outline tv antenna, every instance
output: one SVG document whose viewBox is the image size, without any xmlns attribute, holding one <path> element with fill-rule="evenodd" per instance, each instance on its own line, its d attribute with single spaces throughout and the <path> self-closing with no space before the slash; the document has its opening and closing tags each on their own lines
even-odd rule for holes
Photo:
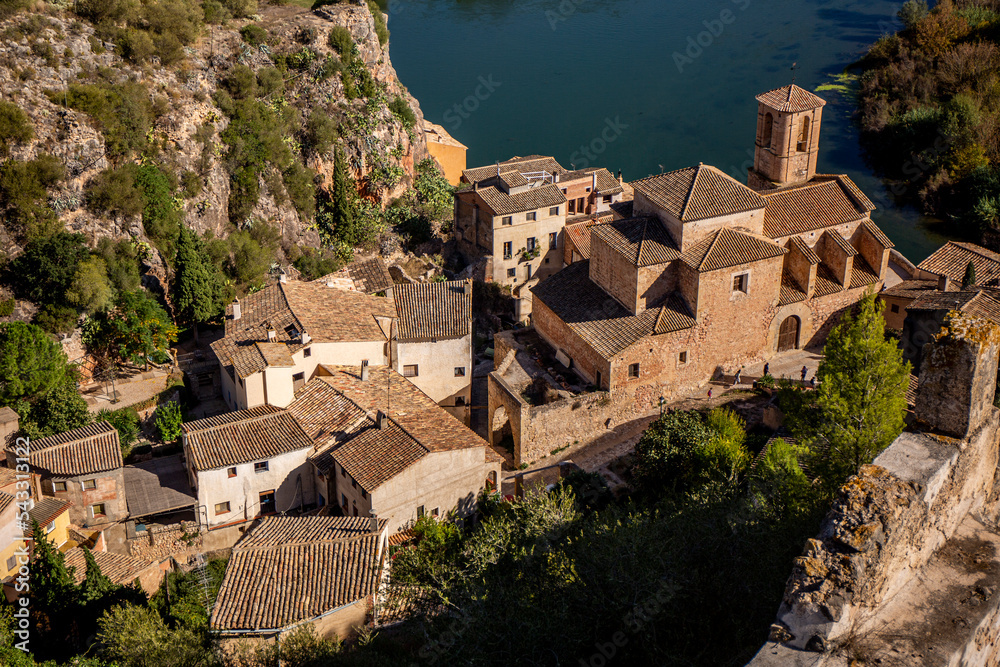
<svg viewBox="0 0 1000 667">
<path fill-rule="evenodd" d="M 797 64 L 797 62 L 793 62 L 793 63 L 790 69 L 792 72 L 792 80 L 791 82 L 793 86 L 795 83 L 795 71 L 800 68 Z"/>
</svg>

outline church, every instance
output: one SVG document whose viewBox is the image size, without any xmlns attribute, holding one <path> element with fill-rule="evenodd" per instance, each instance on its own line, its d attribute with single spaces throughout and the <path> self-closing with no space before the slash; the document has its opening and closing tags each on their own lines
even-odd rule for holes
<svg viewBox="0 0 1000 667">
<path fill-rule="evenodd" d="M 816 174 L 824 100 L 794 84 L 759 94 L 754 163 L 745 185 L 714 167 L 702 164 L 633 181 L 634 201 L 615 205 L 614 220 L 589 226 L 589 254 L 536 285 L 532 321 L 538 334 L 581 376 L 637 410 L 652 408 L 660 399 L 700 385 L 720 371 L 731 372 L 744 364 L 762 361 L 789 350 L 820 346 L 843 312 L 860 299 L 866 289 L 880 290 L 886 277 L 892 241 L 870 220 L 873 204 L 846 175 Z"/>
</svg>

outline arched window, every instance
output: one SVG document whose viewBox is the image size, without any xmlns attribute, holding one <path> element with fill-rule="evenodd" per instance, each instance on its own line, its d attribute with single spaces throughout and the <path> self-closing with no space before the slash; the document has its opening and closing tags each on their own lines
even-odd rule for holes
<svg viewBox="0 0 1000 667">
<path fill-rule="evenodd" d="M 772 141 L 773 121 L 772 114 L 768 112 L 765 115 L 763 120 L 762 141 L 762 145 L 770 149 Z"/>
<path fill-rule="evenodd" d="M 804 152 L 808 150 L 809 140 L 810 124 L 811 122 L 809 117 L 804 117 L 801 124 L 797 145 L 797 150 L 800 152 Z"/>
</svg>

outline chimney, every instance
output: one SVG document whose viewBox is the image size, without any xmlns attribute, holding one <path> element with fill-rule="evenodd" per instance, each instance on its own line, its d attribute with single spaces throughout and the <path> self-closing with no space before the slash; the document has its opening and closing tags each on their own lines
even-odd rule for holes
<svg viewBox="0 0 1000 667">
<path fill-rule="evenodd" d="M 464 286 L 464 294 L 468 296 L 472 295 L 473 288 L 472 279 L 466 279 Z"/>
<path fill-rule="evenodd" d="M 232 320 L 237 321 L 241 319 L 241 305 L 238 298 L 235 298 L 232 307 Z"/>
<path fill-rule="evenodd" d="M 596 194 L 597 190 L 597 171 L 595 170 L 592 175 L 592 192 Z"/>
<path fill-rule="evenodd" d="M 950 278 L 946 275 L 943 274 L 939 276 L 938 285 L 938 289 L 941 291 L 948 291 L 950 287 L 951 282 Z"/>
<path fill-rule="evenodd" d="M 496 165 L 497 171 L 496 175 L 499 178 L 501 174 L 500 172 L 500 168 L 499 163 L 498 161 Z"/>
<path fill-rule="evenodd" d="M 311 336 L 305 331 L 303 331 L 301 335 L 301 342 L 303 345 L 307 345 L 311 340 Z"/>
<path fill-rule="evenodd" d="M 276 342 L 276 331 L 273 329 L 269 328 L 267 332 L 267 338 L 268 342 Z"/>
<path fill-rule="evenodd" d="M 553 183 L 558 183 L 559 181 L 559 174 L 557 173 L 553 173 Z"/>
<path fill-rule="evenodd" d="M 371 534 L 376 534 L 379 532 L 378 525 L 378 518 L 376 512 L 373 510 L 371 510 L 370 529 Z"/>
<path fill-rule="evenodd" d="M 621 183 L 622 185 L 623 181 L 622 171 L 619 169 L 617 173 L 617 179 L 620 185 Z"/>
<path fill-rule="evenodd" d="M 279 275 L 279 282 L 282 283 L 286 283 L 287 281 L 287 274 L 282 270 Z"/>
<path fill-rule="evenodd" d="M 474 182 L 474 192 L 477 192 L 478 194 L 479 188 L 479 182 L 478 180 Z"/>
<path fill-rule="evenodd" d="M 381 411 L 378 411 L 376 417 L 376 425 L 379 430 L 385 430 L 388 426 L 388 418 L 386 414 Z"/>
<path fill-rule="evenodd" d="M 361 367 L 361 381 L 367 381 L 369 377 L 369 373 L 368 360 L 362 360 Z"/>
</svg>

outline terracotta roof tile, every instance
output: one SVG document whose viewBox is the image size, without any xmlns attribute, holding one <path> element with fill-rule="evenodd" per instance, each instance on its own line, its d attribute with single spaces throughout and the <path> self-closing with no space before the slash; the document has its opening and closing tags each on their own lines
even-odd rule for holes
<svg viewBox="0 0 1000 667">
<path fill-rule="evenodd" d="M 907 311 L 961 310 L 979 294 L 976 290 L 967 290 L 942 292 L 936 290 L 920 296 L 907 306 Z"/>
<path fill-rule="evenodd" d="M 135 580 L 142 571 L 151 564 L 144 562 L 126 555 L 109 552 L 91 551 L 93 556 L 102 573 L 116 584 L 126 585 Z M 73 575 L 76 585 L 82 583 L 86 576 L 86 562 L 83 547 L 74 547 L 65 553 L 65 562 L 66 566 L 74 569 Z"/>
<path fill-rule="evenodd" d="M 862 224 L 862 226 L 871 236 L 876 242 L 886 249 L 890 249 L 894 247 L 894 244 L 882 230 L 869 219 L 866 219 Z"/>
<path fill-rule="evenodd" d="M 884 290 L 880 293 L 882 296 L 908 298 L 916 298 L 932 291 L 937 291 L 939 282 L 930 280 L 906 280 Z"/>
<path fill-rule="evenodd" d="M 1000 324 L 1000 297 L 994 293 L 989 292 L 985 290 L 981 290 L 975 299 L 965 305 L 961 310 L 970 315 L 984 318 L 995 324 Z"/>
<path fill-rule="evenodd" d="M 592 184 L 594 174 L 597 174 L 597 184 L 596 193 L 603 195 L 610 195 L 621 194 L 624 190 L 622 186 L 614 176 L 605 168 L 591 168 L 572 171 L 564 172 L 559 175 L 558 185 L 561 187 L 564 183 L 568 182 L 589 180 Z"/>
<path fill-rule="evenodd" d="M 311 449 L 314 443 L 295 419 L 290 412 L 268 406 L 227 413 L 225 422 L 221 423 L 219 416 L 184 424 L 185 439 L 191 458 L 190 465 L 196 470 L 206 470 L 266 459 L 285 453 L 302 449 Z M 272 408 L 266 411 L 259 409 L 263 407 Z"/>
<path fill-rule="evenodd" d="M 288 411 L 294 416 L 308 436 L 318 444 L 339 440 L 355 432 L 369 421 L 366 411 L 327 383 L 320 380 L 312 380 L 296 393 L 294 402 L 288 407 Z"/>
<path fill-rule="evenodd" d="M 700 165 L 648 177 L 629 184 L 638 192 L 683 222 L 691 221 L 763 208 L 766 201 L 756 192 L 715 168 L 707 165 Z"/>
<path fill-rule="evenodd" d="M 800 112 L 824 106 L 826 102 L 821 98 L 795 84 L 791 84 L 762 93 L 756 96 L 757 100 L 771 109 L 783 112 Z"/>
<path fill-rule="evenodd" d="M 822 297 L 842 291 L 843 287 L 826 264 L 820 264 L 817 268 L 817 274 L 814 289 L 814 297 Z"/>
<path fill-rule="evenodd" d="M 33 506 L 28 512 L 30 519 L 37 522 L 40 526 L 45 527 L 65 512 L 68 512 L 72 504 L 68 501 L 54 497 L 42 496 L 33 502 Z"/>
<path fill-rule="evenodd" d="M 976 269 L 976 285 L 994 287 L 1000 286 L 1000 255 L 976 244 L 961 242 L 949 241 L 918 265 L 919 268 L 938 275 L 946 275 L 952 280 L 960 283 L 963 279 L 970 260 Z"/>
<path fill-rule="evenodd" d="M 670 262 L 680 257 L 680 253 L 670 236 L 657 218 L 643 218 L 609 222 L 591 227 L 590 234 L 602 240 L 612 249 L 625 257 L 635 266 L 642 267 Z"/>
<path fill-rule="evenodd" d="M 344 468 L 358 483 L 363 489 L 372 492 L 385 483 L 427 455 L 429 451 L 390 418 L 382 429 L 374 424 L 362 429 L 332 451 L 332 458 Z"/>
<path fill-rule="evenodd" d="M 394 285 L 392 278 L 384 261 L 379 255 L 373 258 L 355 261 L 339 270 L 316 279 L 311 282 L 332 287 L 342 286 L 343 289 L 354 290 L 371 295 L 388 290 Z"/>
<path fill-rule="evenodd" d="M 858 252 L 851 244 L 838 233 L 830 230 L 826 230 L 821 237 L 827 243 L 832 243 L 838 247 L 845 254 L 850 257 L 857 256 Z"/>
<path fill-rule="evenodd" d="M 0 492 L 0 516 L 2 516 L 3 512 L 16 503 L 16 497 L 8 493 Z"/>
<path fill-rule="evenodd" d="M 488 208 L 496 215 L 507 215 L 566 204 L 567 200 L 557 185 L 547 184 L 532 187 L 522 193 L 510 194 L 492 186 L 478 189 L 478 193 Z"/>
<path fill-rule="evenodd" d="M 238 549 L 272 547 L 317 541 L 337 541 L 363 537 L 371 534 L 371 519 L 367 517 L 341 517 L 319 516 L 293 517 L 285 516 L 261 517 L 240 539 L 234 547 Z M 382 533 L 389 521 L 380 518 L 378 533 Z"/>
<path fill-rule="evenodd" d="M 564 168 L 552 157 L 534 155 L 523 157 L 514 157 L 499 164 L 499 170 L 501 174 L 508 172 L 516 172 L 520 174 L 546 171 L 552 174 L 565 172 Z M 496 177 L 498 172 L 498 164 L 480 167 L 463 170 L 463 178 L 470 183 L 480 182 Z"/>
<path fill-rule="evenodd" d="M 729 228 L 723 228 L 710 234 L 687 250 L 680 259 L 699 272 L 707 272 L 777 257 L 786 254 L 788 250 L 767 239 Z"/>
<path fill-rule="evenodd" d="M 853 259 L 852 273 L 850 281 L 850 287 L 852 289 L 875 284 L 880 279 L 877 273 L 862 256 L 858 255 Z"/>
<path fill-rule="evenodd" d="M 773 238 L 788 236 L 858 220 L 866 217 L 867 212 L 863 206 L 858 205 L 848 192 L 845 183 L 850 180 L 843 176 L 843 179 L 823 180 L 815 179 L 803 185 L 762 192 L 761 196 L 766 200 L 764 224 L 764 233 Z"/>
<path fill-rule="evenodd" d="M 32 441 L 29 456 L 29 462 L 31 467 L 55 476 L 68 477 L 120 469 L 123 463 L 118 432 L 110 423 L 103 421 L 53 436 Z"/>
<path fill-rule="evenodd" d="M 782 306 L 803 301 L 806 299 L 807 295 L 790 275 L 783 273 L 779 297 L 779 306 Z"/>
<path fill-rule="evenodd" d="M 565 230 L 566 236 L 582 259 L 589 259 L 591 252 L 591 241 L 589 228 L 594 224 L 592 220 L 584 222 L 566 225 Z"/>
<path fill-rule="evenodd" d="M 799 236 L 791 236 L 786 246 L 790 249 L 793 245 L 797 251 L 801 253 L 810 264 L 816 265 L 821 263 L 821 260 L 812 248 Z"/>
<path fill-rule="evenodd" d="M 400 340 L 414 340 L 436 338 L 446 339 L 468 336 L 471 332 L 472 310 L 472 281 L 446 281 L 448 282 L 401 284 L 394 289 L 394 297 L 399 316 L 399 331 L 398 336 Z"/>
<path fill-rule="evenodd" d="M 628 219 L 633 217 L 634 200 L 616 202 L 611 204 L 610 209 L 615 219 Z"/>
<path fill-rule="evenodd" d="M 385 553 L 379 558 L 381 535 L 372 533 L 342 538 L 320 537 L 316 535 L 316 521 L 306 518 L 294 518 L 302 524 L 302 533 L 298 534 L 287 524 L 279 530 L 286 538 L 286 543 L 272 546 L 243 546 L 242 540 L 233 549 L 211 618 L 211 627 L 216 630 L 273 630 L 311 619 L 339 607 L 375 596 L 381 577 Z M 244 539 L 248 545 L 254 544 L 256 531 L 272 531 L 270 522 L 282 518 L 266 517 L 254 526 Z M 353 525 L 352 519 L 323 517 L 330 522 L 330 535 L 339 535 L 338 522 Z"/>
<path fill-rule="evenodd" d="M 533 290 L 533 295 L 548 307 L 573 331 L 604 359 L 610 359 L 643 337 L 693 327 L 695 321 L 681 298 L 671 294 L 661 306 L 650 308 L 635 316 L 589 279 L 589 261 L 580 261 L 567 267 L 538 284 Z M 668 308 L 671 312 L 664 314 L 662 310 Z"/>
</svg>

